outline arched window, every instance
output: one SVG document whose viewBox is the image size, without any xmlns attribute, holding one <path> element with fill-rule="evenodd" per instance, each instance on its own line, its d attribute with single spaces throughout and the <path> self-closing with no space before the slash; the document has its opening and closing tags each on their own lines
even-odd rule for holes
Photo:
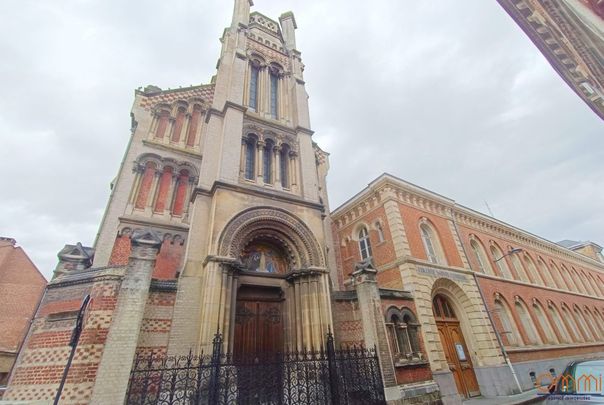
<svg viewBox="0 0 604 405">
<path fill-rule="evenodd" d="M 170 112 L 167 110 L 161 110 L 158 114 L 157 118 L 158 122 L 155 134 L 155 138 L 159 139 L 163 139 L 164 138 L 169 121 L 170 116 Z"/>
<path fill-rule="evenodd" d="M 168 194 L 172 182 L 173 174 L 174 169 L 169 166 L 165 166 L 162 174 L 159 180 L 158 190 L 156 194 L 156 198 L 154 208 L 154 213 L 164 213 L 166 206 Z"/>
<path fill-rule="evenodd" d="M 392 306 L 387 312 L 386 317 L 386 327 L 388 331 L 390 346 L 396 362 L 403 362 L 421 358 L 421 351 L 419 341 L 419 324 L 416 320 L 415 315 L 409 310 L 405 308 L 402 311 Z"/>
<path fill-rule="evenodd" d="M 546 286 L 554 288 L 556 288 L 556 284 L 552 277 L 552 273 L 540 256 L 537 260 L 539 270 L 541 275 L 545 282 Z"/>
<path fill-rule="evenodd" d="M 562 305 L 561 308 L 563 318 L 569 327 L 572 334 L 573 342 L 584 342 L 585 340 L 584 336 L 579 332 L 579 328 L 576 322 L 574 317 L 570 311 L 566 306 L 567 305 Z"/>
<path fill-rule="evenodd" d="M 480 271 L 483 273 L 493 275 L 493 271 L 487 258 L 481 243 L 475 239 L 470 240 L 470 244 Z"/>
<path fill-rule="evenodd" d="M 372 253 L 370 240 L 367 228 L 362 227 L 359 232 L 358 236 L 359 242 L 359 247 L 362 260 L 371 259 L 372 257 Z"/>
<path fill-rule="evenodd" d="M 249 106 L 255 110 L 259 109 L 258 108 L 258 87 L 260 68 L 255 64 L 251 64 L 250 78 L 249 101 Z"/>
<path fill-rule="evenodd" d="M 520 280 L 525 282 L 530 283 L 530 281 L 524 269 L 520 260 L 517 256 L 517 254 L 512 254 L 508 257 L 510 257 L 517 275 L 520 279 Z"/>
<path fill-rule="evenodd" d="M 420 225 L 420 230 L 423 243 L 427 258 L 431 263 L 442 264 L 446 264 L 441 253 L 440 245 L 438 240 L 436 234 L 431 226 L 426 222 L 425 222 Z"/>
<path fill-rule="evenodd" d="M 193 147 L 195 144 L 197 131 L 201 117 L 202 106 L 196 104 L 193 108 L 193 112 L 192 112 L 187 133 L 186 144 L 189 147 Z"/>
<path fill-rule="evenodd" d="M 270 107 L 271 117 L 274 119 L 278 119 L 278 107 L 279 99 L 278 95 L 279 83 L 279 78 L 277 72 L 271 70 L 269 75 L 270 77 Z"/>
<path fill-rule="evenodd" d="M 594 308 L 592 313 L 595 320 L 601 332 L 601 336 L 604 337 L 604 318 L 597 308 Z"/>
<path fill-rule="evenodd" d="M 604 295 L 604 281 L 603 283 L 600 279 L 600 282 L 597 281 L 593 274 L 590 273 L 589 275 L 591 282 L 592 286 L 594 287 L 595 293 L 596 295 L 600 294 Z"/>
<path fill-rule="evenodd" d="M 584 317 L 586 320 L 594 338 L 597 341 L 601 341 L 604 336 L 603 332 L 600 326 L 601 326 L 596 320 L 596 319 L 590 310 L 586 306 L 583 311 Z"/>
<path fill-rule="evenodd" d="M 584 270 L 580 270 L 580 276 L 583 283 L 586 289 L 588 294 L 592 295 L 596 295 L 596 293 L 590 281 L 590 280 Z"/>
<path fill-rule="evenodd" d="M 185 119 L 185 116 L 186 112 L 185 108 L 181 106 L 181 107 L 178 108 L 177 113 L 172 132 L 171 141 L 177 144 L 180 140 L 182 130 Z"/>
<path fill-rule="evenodd" d="M 256 138 L 249 136 L 245 143 L 245 178 L 249 180 L 255 180 L 255 171 L 256 149 Z"/>
<path fill-rule="evenodd" d="M 571 336 L 556 307 L 552 304 L 550 304 L 549 307 L 550 314 L 556 326 L 558 331 L 561 338 L 564 343 L 569 343 L 573 340 Z"/>
<path fill-rule="evenodd" d="M 553 261 L 550 261 L 550 268 L 551 268 L 554 279 L 559 289 L 562 289 L 569 290 L 569 288 L 565 281 L 563 276 L 559 269 Z"/>
<path fill-rule="evenodd" d="M 264 273 L 281 274 L 285 274 L 289 269 L 289 263 L 287 259 L 287 255 L 282 247 L 274 244 L 273 240 L 260 238 L 252 241 L 245 247 L 241 255 L 241 261 L 247 271 Z"/>
<path fill-rule="evenodd" d="M 146 162 L 138 190 L 138 193 L 135 202 L 135 207 L 138 209 L 143 209 L 146 207 L 149 197 L 150 192 L 155 178 L 155 173 L 157 169 L 157 164 L 153 162 L 149 161 Z"/>
<path fill-rule="evenodd" d="M 174 197 L 173 210 L 172 208 L 173 215 L 177 216 L 181 216 L 184 210 L 187 194 L 187 190 L 189 186 L 190 176 L 188 170 L 183 169 L 180 172 L 177 179 L 176 189 Z"/>
<path fill-rule="evenodd" d="M 504 344 L 506 343 L 510 346 L 516 346 L 523 345 L 523 340 L 521 336 L 518 332 L 518 328 L 506 304 L 500 299 L 495 299 L 495 312 L 499 319 L 501 324 L 502 329 L 500 335 L 505 339 Z"/>
<path fill-rule="evenodd" d="M 289 188 L 290 183 L 289 180 L 289 157 L 290 147 L 286 144 L 282 144 L 280 152 L 280 176 L 281 184 L 283 188 Z"/>
<path fill-rule="evenodd" d="M 579 292 L 579 290 L 576 284 L 575 285 L 574 277 L 570 272 L 567 267 L 563 264 L 562 263 L 561 268 L 561 269 L 564 279 L 565 282 L 569 288 L 570 291 Z"/>
<path fill-rule="evenodd" d="M 513 279 L 513 277 L 508 266 L 504 255 L 501 250 L 497 245 L 493 243 L 490 248 L 493 259 L 497 266 L 501 276 L 508 279 Z"/>
<path fill-rule="evenodd" d="M 529 343 L 535 345 L 543 343 L 540 338 L 535 327 L 533 320 L 524 304 L 521 300 L 517 300 L 515 304 L 515 308 L 521 322 L 523 328 L 528 339 Z"/>
<path fill-rule="evenodd" d="M 579 307 L 576 305 L 574 307 L 574 313 L 579 325 L 580 329 L 580 331 L 586 339 L 588 341 L 596 341 L 596 340 L 588 326 L 584 316 L 582 312 Z"/>
<path fill-rule="evenodd" d="M 539 302 L 534 301 L 533 306 L 533 310 L 536 316 L 540 326 L 545 335 L 545 340 L 546 338 L 547 343 L 554 344 L 559 344 L 558 340 L 548 319 Z"/>
<path fill-rule="evenodd" d="M 571 266 L 571 276 L 572 276 L 576 286 L 578 287 L 578 291 L 583 294 L 588 294 L 587 290 L 583 281 L 583 279 L 580 274 L 575 268 Z"/>
<path fill-rule="evenodd" d="M 265 144 L 263 151 L 263 180 L 265 184 L 272 184 L 272 170 L 273 154 L 274 144 L 272 140 L 268 139 Z"/>
<path fill-rule="evenodd" d="M 380 243 L 384 241 L 385 239 L 383 229 L 381 224 L 378 220 L 378 222 L 376 222 L 375 226 L 378 233 L 378 238 Z"/>
<path fill-rule="evenodd" d="M 444 295 L 438 294 L 433 299 L 433 309 L 434 317 L 438 320 L 457 320 L 457 317 L 449 301 Z"/>
<path fill-rule="evenodd" d="M 602 278 L 598 276 L 597 278 L 599 282 L 596 282 L 596 286 L 597 284 L 600 288 L 603 295 L 604 295 L 604 280 L 602 280 Z"/>
<path fill-rule="evenodd" d="M 531 257 L 527 254 L 526 255 L 525 253 L 524 258 L 526 264 L 526 268 L 528 268 L 529 273 L 533 283 L 541 285 L 544 285 L 544 283 L 538 272 L 534 263 Z"/>
</svg>

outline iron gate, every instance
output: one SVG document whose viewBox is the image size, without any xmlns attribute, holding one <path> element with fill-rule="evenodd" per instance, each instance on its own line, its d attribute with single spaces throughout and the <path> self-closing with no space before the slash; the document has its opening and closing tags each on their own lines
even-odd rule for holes
<svg viewBox="0 0 604 405">
<path fill-rule="evenodd" d="M 335 350 L 333 336 L 328 334 L 326 348 L 318 351 L 291 352 L 267 357 L 236 357 L 221 352 L 222 336 L 218 334 L 214 337 L 212 355 L 192 355 L 175 357 L 137 356 L 131 373 L 126 405 L 240 405 L 251 404 L 284 405 L 310 404 L 355 405 L 386 404 L 376 350 L 357 347 Z"/>
</svg>

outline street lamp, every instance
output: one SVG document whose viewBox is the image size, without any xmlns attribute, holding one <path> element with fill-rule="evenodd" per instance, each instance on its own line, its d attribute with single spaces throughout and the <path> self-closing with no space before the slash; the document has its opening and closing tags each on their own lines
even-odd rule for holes
<svg viewBox="0 0 604 405">
<path fill-rule="evenodd" d="M 508 253 L 504 254 L 503 256 L 499 258 L 494 261 L 495 263 L 499 261 L 509 255 L 519 253 L 524 251 L 524 249 L 522 248 L 511 248 Z"/>
</svg>

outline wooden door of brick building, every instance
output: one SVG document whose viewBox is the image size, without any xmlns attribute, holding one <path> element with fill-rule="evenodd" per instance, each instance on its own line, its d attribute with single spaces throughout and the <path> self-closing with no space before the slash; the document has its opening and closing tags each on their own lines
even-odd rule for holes
<svg viewBox="0 0 604 405">
<path fill-rule="evenodd" d="M 473 367 L 469 352 L 458 320 L 452 307 L 446 298 L 441 295 L 437 295 L 433 301 L 433 310 L 436 323 L 442 345 L 449 368 L 453 375 L 459 394 L 466 398 L 480 395 L 480 391 Z"/>
</svg>

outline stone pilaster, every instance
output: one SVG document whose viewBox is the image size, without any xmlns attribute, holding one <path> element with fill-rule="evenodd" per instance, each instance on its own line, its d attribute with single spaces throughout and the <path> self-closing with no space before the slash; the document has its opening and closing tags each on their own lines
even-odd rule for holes
<svg viewBox="0 0 604 405">
<path fill-rule="evenodd" d="M 360 262 L 356 267 L 352 275 L 355 289 L 357 294 L 359 307 L 361 315 L 365 345 L 369 348 L 376 347 L 380 363 L 383 380 L 386 388 L 396 386 L 395 370 L 388 344 L 385 323 L 381 308 L 381 304 L 376 277 L 377 272 L 369 262 Z"/>
<path fill-rule="evenodd" d="M 116 307 L 98 371 L 90 404 L 122 404 L 126 394 L 130 373 L 134 358 L 155 262 L 158 253 L 162 242 L 158 234 L 151 230 L 144 230 L 133 233 L 132 240 L 132 249 L 125 275 L 120 288 Z"/>
</svg>

